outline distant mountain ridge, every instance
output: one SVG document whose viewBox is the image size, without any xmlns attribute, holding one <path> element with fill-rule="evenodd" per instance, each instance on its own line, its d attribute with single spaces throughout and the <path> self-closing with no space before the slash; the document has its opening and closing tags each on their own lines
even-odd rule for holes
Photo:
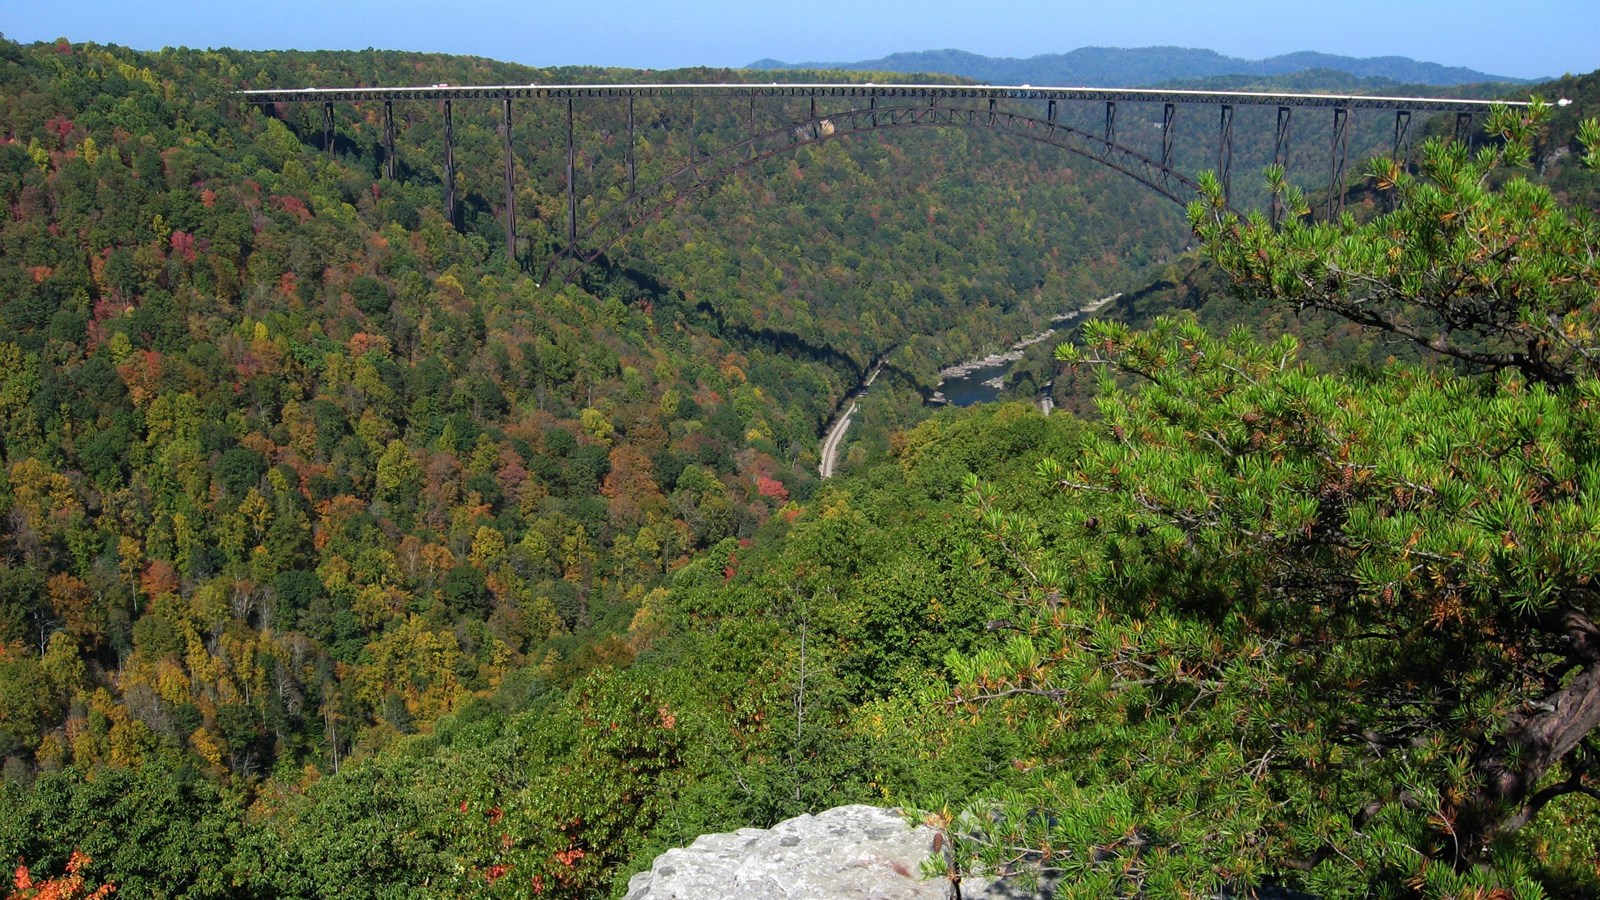
<svg viewBox="0 0 1600 900">
<path fill-rule="evenodd" d="M 895 53 L 879 59 L 856 62 L 821 62 L 787 63 L 771 58 L 750 63 L 746 69 L 826 69 L 942 73 L 962 76 L 993 84 L 1092 85 L 1112 87 L 1150 86 L 1169 81 L 1233 75 L 1275 76 L 1317 69 L 1334 70 L 1365 78 L 1382 78 L 1405 84 L 1450 85 L 1489 82 L 1533 83 L 1544 79 L 1519 79 L 1396 56 L 1360 58 L 1306 51 L 1253 60 L 1225 56 L 1212 50 L 1172 47 L 1119 48 L 1085 47 L 1062 54 L 1045 54 L 1027 58 L 997 58 L 955 49 Z"/>
</svg>

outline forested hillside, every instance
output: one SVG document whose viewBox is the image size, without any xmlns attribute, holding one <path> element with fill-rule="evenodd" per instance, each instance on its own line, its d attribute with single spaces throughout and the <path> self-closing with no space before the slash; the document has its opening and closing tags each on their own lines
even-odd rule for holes
<svg viewBox="0 0 1600 900">
<path fill-rule="evenodd" d="M 382 179 L 371 110 L 341 109 L 336 153 L 320 152 L 320 123 L 285 109 L 282 120 L 228 99 L 230 89 L 288 84 L 627 80 L 636 72 L 532 71 L 478 60 L 405 54 L 147 53 L 63 42 L 29 47 L 0 42 L 0 192 L 10 213 L 0 225 L 0 432 L 5 526 L 0 545 L 0 743 L 8 789 L 6 853 L 58 870 L 79 843 L 134 895 L 170 883 L 172 896 L 242 890 L 259 872 L 222 876 L 213 850 L 353 760 L 369 759 L 479 697 L 500 697 L 515 712 L 634 657 L 627 626 L 663 603 L 670 575 L 697 559 L 717 572 L 774 517 L 793 517 L 814 491 L 816 431 L 871 358 L 900 347 L 909 383 L 986 341 L 1027 327 L 1120 274 L 1122 261 L 1171 252 L 1183 235 L 1165 202 L 1028 149 L 1002 166 L 999 142 L 953 134 L 825 145 L 713 190 L 704 204 L 659 221 L 581 288 L 536 281 L 563 198 L 554 173 L 526 171 L 518 195 L 527 239 L 516 260 L 504 257 L 493 195 L 500 163 L 492 108 L 457 110 L 460 229 L 441 213 L 439 111 L 415 108 L 401 135 L 402 178 Z M 64 811 L 96 796 L 132 804 L 143 827 L 176 829 L 162 851 L 118 834 L 111 854 Z M 587 191 L 616 174 L 599 108 L 585 110 L 582 174 Z M 645 129 L 641 177 L 675 163 L 674 136 Z M 530 168 L 558 122 L 551 110 L 519 121 Z M 607 880 L 625 841 L 587 864 Z M 738 125 L 706 119 L 702 141 Z M 284 892 L 309 870 L 286 862 Z M 1017 271 L 1002 246 L 1037 262 Z M 195 820 L 194 845 L 174 822 Z M 1148 218 L 1151 231 L 1111 226 Z"/>
<path fill-rule="evenodd" d="M 1260 59 L 1229 57 L 1210 50 L 1179 47 L 1081 47 L 1066 53 L 1042 54 L 1024 59 L 991 57 L 958 50 L 938 50 L 896 53 L 879 59 L 851 62 L 789 64 L 769 58 L 750 63 L 750 69 L 831 68 L 854 71 L 941 73 L 971 78 L 990 84 L 1087 85 L 1106 87 L 1150 86 L 1181 79 L 1200 79 L 1234 75 L 1265 77 L 1292 75 L 1313 70 L 1330 70 L 1364 78 L 1378 78 L 1393 83 L 1452 85 L 1489 81 L 1522 82 L 1461 67 L 1449 67 L 1398 56 L 1358 58 L 1305 51 Z"/>
<path fill-rule="evenodd" d="M 853 800 L 915 806 L 945 828 L 956 866 L 1030 862 L 1069 874 L 1076 896 L 1173 896 L 1286 884 L 1329 896 L 1584 896 L 1600 889 L 1587 795 L 1593 795 L 1593 521 L 1595 223 L 1561 204 L 1594 204 L 1574 110 L 1503 126 L 1478 156 L 1432 150 L 1423 173 L 1377 172 L 1401 212 L 1369 194 L 1343 224 L 1272 229 L 1231 219 L 1209 194 L 1185 229 L 1165 201 L 1099 172 L 977 132 L 897 134 L 822 144 L 723 182 L 629 238 L 575 285 L 539 281 L 566 212 L 560 173 L 532 149 L 557 142 L 557 112 L 529 107 L 518 120 L 522 244 L 504 255 L 496 110 L 457 105 L 460 222 L 441 212 L 442 117 L 423 103 L 405 112 L 399 180 L 381 177 L 379 111 L 340 106 L 335 152 L 323 153 L 317 109 L 256 110 L 228 99 L 231 88 L 340 83 L 627 81 L 639 72 L 531 69 L 421 54 L 162 51 L 0 43 L 0 562 L 0 857 L 19 860 L 18 882 L 71 872 L 130 897 L 607 897 L 667 845 Z M 1127 294 L 1138 316 L 1168 292 L 1211 325 L 1297 330 L 1314 349 L 1156 319 L 1149 334 L 1103 324 L 1059 361 L 1076 366 L 1084 420 L 1012 405 L 931 415 L 917 405 L 936 368 L 1133 281 L 1154 266 L 1157 286 Z M 816 431 L 871 359 L 893 368 L 877 428 L 893 432 L 836 483 L 814 478 Z M 581 216 L 589 222 L 623 179 L 613 106 L 580 112 Z M 686 131 L 642 128 L 641 181 L 681 164 Z M 1534 131 L 1554 190 L 1507 179 Z M 743 127 L 736 110 L 702 119 L 701 153 Z M 1363 302 L 1340 272 L 1391 285 L 1377 322 Z M 1165 267 L 1199 233 L 1214 268 Z M 1444 322 L 1453 363 L 1408 331 Z M 687 110 L 641 102 L 641 120 L 662 126 Z M 1593 78 L 1558 86 L 1592 110 Z M 1116 368 L 1087 403 L 1094 368 Z"/>
</svg>

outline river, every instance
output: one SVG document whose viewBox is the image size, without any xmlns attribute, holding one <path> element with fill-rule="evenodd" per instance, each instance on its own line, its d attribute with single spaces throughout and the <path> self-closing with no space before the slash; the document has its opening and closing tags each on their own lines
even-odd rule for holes
<svg viewBox="0 0 1600 900">
<path fill-rule="evenodd" d="M 929 402 L 964 407 L 998 400 L 1004 388 L 1005 379 L 1013 365 L 1022 358 L 1027 347 L 1051 338 L 1062 326 L 1095 312 L 1120 297 L 1119 292 L 1052 319 L 1052 328 L 1018 341 L 1004 352 L 952 366 L 939 372 L 943 380 Z M 827 429 L 820 451 L 819 474 L 824 480 L 833 476 L 844 437 L 859 406 L 859 402 L 884 366 L 881 358 L 876 360 L 868 375 Z M 1048 416 L 1054 405 L 1047 392 L 1037 399 L 1041 409 Z"/>
<path fill-rule="evenodd" d="M 1055 335 L 1063 326 L 1095 312 L 1122 296 L 1117 293 L 1089 303 L 1079 309 L 1054 317 L 1052 327 L 1038 334 L 1024 338 L 1011 345 L 1007 351 L 972 360 L 941 370 L 940 374 L 943 379 L 930 402 L 964 407 L 998 400 L 1004 389 L 1006 379 L 1015 363 L 1021 360 L 1027 347 L 1044 341 Z M 1041 407 L 1047 415 L 1053 404 L 1041 397 Z"/>
<path fill-rule="evenodd" d="M 949 376 L 939 384 L 939 395 L 950 405 L 964 407 L 998 400 L 1004 388 L 1004 380 L 1014 364 L 1015 360 L 1007 360 L 1002 362 L 971 369 L 962 374 Z"/>
</svg>

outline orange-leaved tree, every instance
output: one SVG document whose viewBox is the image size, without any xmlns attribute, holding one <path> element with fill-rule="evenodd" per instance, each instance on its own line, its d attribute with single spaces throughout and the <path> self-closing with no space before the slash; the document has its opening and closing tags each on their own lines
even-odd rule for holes
<svg viewBox="0 0 1600 900">
<path fill-rule="evenodd" d="M 113 884 L 104 884 L 90 891 L 82 871 L 91 860 L 89 856 L 74 849 L 66 865 L 66 875 L 35 882 L 26 864 L 19 863 L 14 874 L 14 888 L 6 900 L 102 900 L 117 890 Z"/>
</svg>

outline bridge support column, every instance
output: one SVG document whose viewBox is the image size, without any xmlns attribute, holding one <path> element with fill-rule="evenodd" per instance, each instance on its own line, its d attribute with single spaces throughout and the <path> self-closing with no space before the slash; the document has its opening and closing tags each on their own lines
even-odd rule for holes
<svg viewBox="0 0 1600 900">
<path fill-rule="evenodd" d="M 505 211 L 506 248 L 508 259 L 516 262 L 516 214 L 513 147 L 512 136 L 512 100 L 508 97 L 503 99 L 503 128 Z"/>
<path fill-rule="evenodd" d="M 568 97 L 565 123 L 567 155 L 566 166 L 566 183 L 568 207 L 567 226 L 567 241 L 569 252 L 576 249 L 576 209 L 575 186 L 575 147 L 573 122 L 574 118 L 574 101 Z"/>
<path fill-rule="evenodd" d="M 1161 168 L 1163 172 L 1163 182 L 1167 175 L 1171 168 L 1175 111 L 1175 103 L 1164 103 L 1162 130 Z"/>
<path fill-rule="evenodd" d="M 691 94 L 689 98 L 688 131 L 688 164 L 695 181 L 700 181 L 696 164 L 696 129 L 695 106 L 695 97 Z"/>
<path fill-rule="evenodd" d="M 1331 221 L 1344 210 L 1345 167 L 1350 125 L 1350 109 L 1346 107 L 1336 107 L 1334 111 L 1334 120 L 1332 132 L 1331 163 L 1328 209 L 1328 217 Z"/>
<path fill-rule="evenodd" d="M 635 158 L 636 136 L 635 99 L 631 94 L 628 98 L 627 111 L 628 144 L 627 159 L 628 195 L 631 201 L 636 192 L 636 175 Z"/>
<path fill-rule="evenodd" d="M 1111 146 L 1116 140 L 1116 119 L 1117 105 L 1115 101 L 1107 101 L 1105 105 L 1105 118 L 1104 139 L 1108 153 Z"/>
<path fill-rule="evenodd" d="M 1231 176 L 1233 125 L 1233 106 L 1229 104 L 1222 104 L 1220 114 L 1218 156 L 1218 175 L 1221 181 L 1225 202 L 1231 202 Z"/>
<path fill-rule="evenodd" d="M 1459 142 L 1464 140 L 1468 145 L 1469 151 L 1472 146 L 1474 134 L 1473 127 L 1473 112 L 1457 112 L 1453 139 Z"/>
<path fill-rule="evenodd" d="M 990 98 L 988 102 L 988 126 L 992 128 L 995 123 L 996 119 L 996 99 Z"/>
<path fill-rule="evenodd" d="M 1053 127 L 1056 123 L 1057 117 L 1057 100 L 1051 98 L 1047 104 L 1047 123 Z"/>
<path fill-rule="evenodd" d="M 870 119 L 872 127 L 876 128 L 878 126 L 877 105 L 877 97 L 874 93 L 869 99 L 869 103 Z"/>
<path fill-rule="evenodd" d="M 1392 160 L 1397 163 L 1409 160 L 1409 129 L 1411 114 L 1409 110 L 1397 110 L 1395 119 L 1392 152 Z M 1402 146 L 1406 146 L 1406 153 L 1402 155 Z"/>
<path fill-rule="evenodd" d="M 456 226 L 455 169 L 453 153 L 453 118 L 452 101 L 447 98 L 444 102 L 444 174 L 445 212 L 447 220 L 452 226 Z"/>
<path fill-rule="evenodd" d="M 385 158 L 385 175 L 391 181 L 396 179 L 396 165 L 394 145 L 394 131 L 393 102 L 385 99 L 384 105 L 385 125 L 384 136 Z"/>
<path fill-rule="evenodd" d="M 1409 130 L 1411 115 L 1410 110 L 1397 110 L 1395 118 L 1391 159 L 1399 173 L 1403 173 L 1409 166 L 1410 147 L 1409 142 Z M 1387 208 L 1391 212 L 1396 208 L 1397 192 L 1392 186 L 1388 196 Z"/>
<path fill-rule="evenodd" d="M 1282 105 L 1278 108 L 1274 156 L 1274 165 L 1282 169 L 1286 176 L 1288 171 L 1290 146 L 1292 107 Z M 1273 195 L 1271 209 L 1271 223 L 1275 227 L 1280 223 L 1284 209 L 1281 195 Z"/>
<path fill-rule="evenodd" d="M 322 120 L 323 125 L 324 147 L 325 152 L 332 152 L 334 147 L 334 125 L 333 102 L 324 102 Z"/>
</svg>

